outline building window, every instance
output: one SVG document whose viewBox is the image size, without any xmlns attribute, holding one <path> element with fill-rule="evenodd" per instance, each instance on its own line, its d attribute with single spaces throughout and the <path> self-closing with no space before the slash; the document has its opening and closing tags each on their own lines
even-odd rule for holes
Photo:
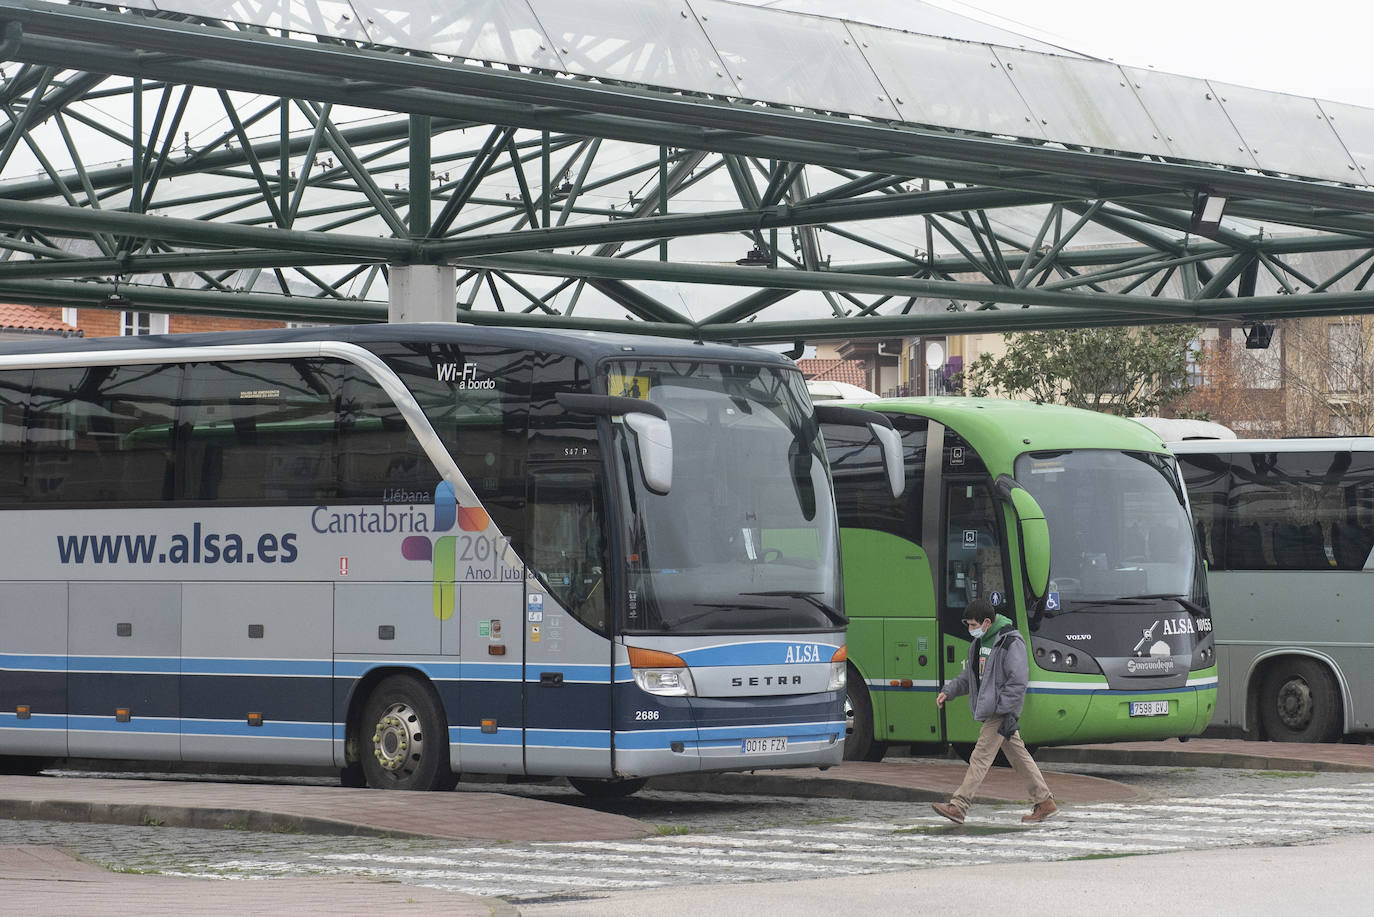
<svg viewBox="0 0 1374 917">
<path fill-rule="evenodd" d="M 1327 359 L 1329 370 L 1329 391 L 1333 393 L 1351 392 L 1356 390 L 1356 372 L 1360 361 L 1362 346 L 1362 340 L 1358 323 L 1338 322 L 1327 325 Z"/>
<path fill-rule="evenodd" d="M 1206 361 L 1216 355 L 1218 331 L 1214 328 L 1203 329 L 1202 335 L 1189 342 L 1186 353 L 1186 372 L 1189 386 L 1195 389 L 1201 388 L 1208 383 L 1205 367 Z"/>
<path fill-rule="evenodd" d="M 169 316 L 165 313 L 157 313 L 133 311 L 122 311 L 121 315 L 120 332 L 122 336 L 157 334 L 164 334 L 168 332 Z"/>
</svg>

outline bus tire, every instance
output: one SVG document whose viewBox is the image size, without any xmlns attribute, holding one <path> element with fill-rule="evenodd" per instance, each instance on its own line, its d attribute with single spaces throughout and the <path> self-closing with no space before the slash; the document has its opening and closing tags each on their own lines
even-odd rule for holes
<svg viewBox="0 0 1374 917">
<path fill-rule="evenodd" d="M 629 797 L 642 789 L 647 784 L 647 778 L 614 779 L 585 778 L 569 777 L 568 781 L 572 787 L 585 796 L 592 799 L 616 799 Z"/>
<path fill-rule="evenodd" d="M 367 785 L 377 789 L 428 790 L 451 789 L 455 782 L 450 767 L 447 723 L 439 699 L 431 686 L 408 675 L 391 675 L 378 682 L 364 706 L 360 729 L 361 762 Z"/>
<path fill-rule="evenodd" d="M 846 726 L 843 759 L 847 761 L 859 761 L 880 760 L 885 747 L 878 751 L 878 759 L 871 758 L 875 745 L 874 738 L 874 725 L 872 703 L 866 685 L 855 668 L 851 664 L 847 670 L 844 706 Z"/>
<path fill-rule="evenodd" d="M 1342 735 L 1342 708 L 1337 682 L 1329 668 L 1317 660 L 1305 657 L 1288 657 L 1271 664 L 1266 671 L 1260 691 L 1259 716 L 1264 738 L 1273 741 L 1298 742 L 1333 742 Z"/>
</svg>

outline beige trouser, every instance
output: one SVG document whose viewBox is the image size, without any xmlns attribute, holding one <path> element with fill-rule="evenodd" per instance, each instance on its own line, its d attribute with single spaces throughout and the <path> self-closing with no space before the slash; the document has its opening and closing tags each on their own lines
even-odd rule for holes
<svg viewBox="0 0 1374 917">
<path fill-rule="evenodd" d="M 1003 720 L 1002 715 L 993 715 L 982 723 L 978 739 L 969 761 L 969 766 L 963 781 L 949 802 L 964 813 L 968 811 L 973 797 L 977 792 L 1000 749 L 1004 752 L 1012 768 L 1025 783 L 1032 803 L 1037 804 L 1053 798 L 1038 767 L 1017 731 L 1005 740 L 998 732 Z"/>
</svg>

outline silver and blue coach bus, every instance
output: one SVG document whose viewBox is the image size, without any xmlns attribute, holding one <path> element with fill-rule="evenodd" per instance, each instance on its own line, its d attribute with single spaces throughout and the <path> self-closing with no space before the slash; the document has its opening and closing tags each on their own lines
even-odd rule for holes
<svg viewBox="0 0 1374 917">
<path fill-rule="evenodd" d="M 447 788 L 460 773 L 568 777 L 587 794 L 624 794 L 657 774 L 838 764 L 843 754 L 845 643 L 832 493 L 815 413 L 794 364 L 759 350 L 617 335 L 441 325 L 363 326 L 9 345 L 0 349 L 0 634 L 0 756 L 13 767 L 62 756 L 339 767 L 345 784 L 408 789 Z"/>
</svg>

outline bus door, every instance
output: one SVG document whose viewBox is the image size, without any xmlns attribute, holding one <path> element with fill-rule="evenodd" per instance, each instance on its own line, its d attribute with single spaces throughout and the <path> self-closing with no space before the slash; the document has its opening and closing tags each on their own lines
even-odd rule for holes
<svg viewBox="0 0 1374 917">
<path fill-rule="evenodd" d="M 529 479 L 530 534 L 530 570 L 525 582 L 524 667 L 526 773 L 603 777 L 611 775 L 612 668 L 602 473 L 598 464 L 572 461 L 532 464 Z"/>
<path fill-rule="evenodd" d="M 964 619 L 968 604 L 982 597 L 992 603 L 997 612 L 1015 620 L 1011 597 L 1006 587 L 1008 581 L 1004 545 L 1004 514 L 1001 504 L 995 499 L 986 476 L 971 477 L 956 475 L 946 477 L 944 487 L 943 587 L 938 590 L 943 646 L 944 677 L 946 681 L 958 675 L 966 662 L 970 641 Z M 961 743 L 976 741 L 980 725 L 972 719 L 966 698 L 960 697 L 945 706 L 946 741 Z"/>
</svg>

